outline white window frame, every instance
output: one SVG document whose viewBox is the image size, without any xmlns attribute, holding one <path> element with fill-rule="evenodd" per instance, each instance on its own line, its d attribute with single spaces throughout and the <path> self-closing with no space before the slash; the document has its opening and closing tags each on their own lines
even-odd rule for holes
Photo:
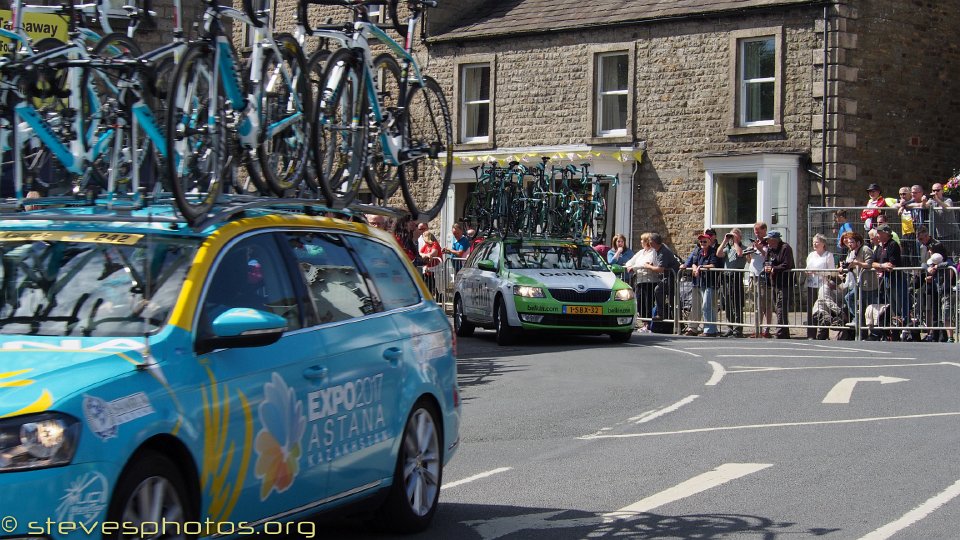
<svg viewBox="0 0 960 540">
<path fill-rule="evenodd" d="M 744 174 L 755 173 L 757 177 L 757 220 L 767 222 L 769 231 L 777 230 L 784 234 L 785 240 L 796 248 L 798 235 L 798 180 L 801 163 L 801 156 L 797 154 L 752 154 L 739 156 L 701 157 L 705 170 L 705 203 L 704 222 L 705 226 L 726 230 L 738 225 L 747 235 L 752 229 L 754 223 L 717 223 L 714 215 L 715 193 L 715 174 Z M 782 188 L 787 200 L 778 201 L 777 187 Z M 778 180 L 786 184 L 777 186 Z"/>
<path fill-rule="evenodd" d="M 729 94 L 726 135 L 731 136 L 766 134 L 779 134 L 783 133 L 784 65 L 784 27 L 751 28 L 729 32 L 729 59 L 728 82 Z M 773 119 L 762 121 L 745 123 L 746 113 L 746 95 L 743 77 L 744 68 L 743 49 L 747 42 L 773 39 L 775 60 L 773 83 L 774 87 Z M 771 81 L 768 77 L 747 82 Z"/>
<path fill-rule="evenodd" d="M 492 124 L 492 102 L 493 90 L 492 85 L 493 81 L 493 66 L 489 63 L 468 63 L 459 65 L 459 73 L 460 90 L 459 95 L 460 103 L 459 107 L 460 115 L 459 129 L 460 133 L 460 142 L 467 144 L 476 143 L 486 143 L 490 142 L 493 129 Z M 466 100 L 467 88 L 467 72 L 474 69 L 485 69 L 489 70 L 488 82 L 491 86 L 488 90 L 488 99 Z M 488 108 L 487 129 L 487 135 L 481 136 L 472 135 L 467 133 L 467 110 L 471 107 L 478 107 L 486 104 Z"/>
<path fill-rule="evenodd" d="M 596 76 L 595 83 L 596 87 L 595 98 L 595 132 L 598 137 L 622 137 L 627 136 L 630 123 L 629 118 L 630 101 L 629 96 L 630 84 L 629 80 L 632 75 L 630 71 L 630 60 L 629 51 L 617 51 L 613 52 L 600 53 L 596 55 Z M 606 58 L 622 56 L 627 64 L 628 74 L 627 88 L 611 90 L 603 89 L 603 60 Z M 627 96 L 627 111 L 624 111 L 625 123 L 624 127 L 610 130 L 602 130 L 604 96 Z"/>
<path fill-rule="evenodd" d="M 376 24 L 380 24 L 384 22 L 383 17 L 383 6 L 376 5 L 368 6 L 368 15 L 370 22 Z"/>
<path fill-rule="evenodd" d="M 739 91 L 740 102 L 739 107 L 739 124 L 745 127 L 774 125 L 776 118 L 775 111 L 769 120 L 761 120 L 751 122 L 747 120 L 747 113 L 749 109 L 748 96 L 748 88 L 752 85 L 758 85 L 766 83 L 773 83 L 774 87 L 773 108 L 776 108 L 776 91 L 777 85 L 776 66 L 772 77 L 763 77 L 752 79 L 747 79 L 746 70 L 746 46 L 751 43 L 768 41 L 773 43 L 775 58 L 777 53 L 777 46 L 775 36 L 770 35 L 740 40 L 738 44 L 738 61 L 739 69 L 738 78 L 740 86 Z"/>
</svg>

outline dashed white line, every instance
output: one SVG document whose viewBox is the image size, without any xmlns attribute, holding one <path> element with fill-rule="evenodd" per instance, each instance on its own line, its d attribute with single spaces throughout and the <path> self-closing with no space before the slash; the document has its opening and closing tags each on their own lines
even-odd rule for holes
<svg viewBox="0 0 960 540">
<path fill-rule="evenodd" d="M 775 358 L 779 359 L 788 358 L 830 359 L 863 360 L 877 359 L 875 357 L 867 356 L 858 357 L 856 356 L 830 356 L 794 355 L 785 355 L 781 354 L 773 355 L 766 354 L 762 355 L 732 354 L 720 354 L 715 357 L 722 358 Z M 916 360 L 916 357 L 888 357 L 883 360 Z"/>
<path fill-rule="evenodd" d="M 671 348 L 659 345 L 653 345 L 652 347 L 658 348 L 673 352 L 678 352 L 690 355 L 696 357 L 701 357 L 701 355 L 677 348 Z"/>
<path fill-rule="evenodd" d="M 946 489 L 905 514 L 900 518 L 860 538 L 859 540 L 884 540 L 894 535 L 900 531 L 921 520 L 951 500 L 960 495 L 960 479 Z"/>
<path fill-rule="evenodd" d="M 646 415 L 642 415 L 642 417 L 634 422 L 637 424 L 646 423 L 664 415 L 677 410 L 683 406 L 690 403 L 699 397 L 698 395 L 691 395 L 669 406 Z"/>
<path fill-rule="evenodd" d="M 440 490 L 451 488 L 500 473 L 508 471 L 512 469 L 511 467 L 503 467 L 477 474 L 442 486 Z"/>
</svg>

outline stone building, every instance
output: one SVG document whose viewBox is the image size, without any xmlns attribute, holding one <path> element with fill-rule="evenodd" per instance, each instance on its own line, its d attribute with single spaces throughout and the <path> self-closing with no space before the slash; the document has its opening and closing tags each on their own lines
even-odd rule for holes
<svg viewBox="0 0 960 540">
<path fill-rule="evenodd" d="M 955 37 L 960 17 L 954 1 L 912 0 L 443 0 L 426 15 L 426 44 L 417 44 L 424 71 L 441 82 L 454 113 L 456 149 L 453 188 L 436 230 L 446 231 L 458 215 L 475 176 L 471 168 L 486 160 L 539 162 L 544 155 L 557 165 L 589 161 L 593 172 L 619 174 L 620 184 L 609 189 L 611 205 L 607 234 L 624 233 L 635 242 L 643 230 L 660 231 L 683 252 L 696 232 L 709 225 L 721 230 L 765 220 L 804 253 L 808 207 L 858 205 L 865 201 L 864 186 L 876 181 L 890 194 L 898 185 L 940 181 L 960 165 L 960 139 L 954 129 L 960 122 L 960 41 Z M 296 0 L 278 0 L 277 29 L 291 31 L 295 23 Z M 341 8 L 313 6 L 312 20 L 345 20 L 348 12 Z"/>
</svg>

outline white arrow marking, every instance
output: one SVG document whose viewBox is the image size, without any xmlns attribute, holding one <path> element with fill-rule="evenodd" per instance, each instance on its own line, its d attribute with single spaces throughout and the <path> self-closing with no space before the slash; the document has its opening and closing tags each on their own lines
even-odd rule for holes
<svg viewBox="0 0 960 540">
<path fill-rule="evenodd" d="M 827 394 L 821 403 L 828 404 L 848 404 L 851 398 L 853 390 L 857 383 L 862 382 L 878 382 L 885 384 L 910 381 L 906 379 L 894 377 L 879 376 L 877 377 L 847 378 L 842 380 L 835 385 Z"/>
</svg>

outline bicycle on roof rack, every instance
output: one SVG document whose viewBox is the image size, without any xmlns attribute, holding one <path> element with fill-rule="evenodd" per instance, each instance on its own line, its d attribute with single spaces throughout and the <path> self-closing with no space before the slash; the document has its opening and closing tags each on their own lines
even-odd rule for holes
<svg viewBox="0 0 960 540">
<path fill-rule="evenodd" d="M 412 54 L 413 32 L 425 9 L 437 5 L 436 0 L 409 0 L 407 4 L 411 13 L 405 28 L 397 20 L 397 0 L 390 0 L 389 8 L 396 30 L 406 37 L 402 46 L 366 18 L 367 5 L 384 5 L 384 0 L 311 0 L 318 4 L 351 7 L 356 13 L 349 40 L 354 46 L 336 50 L 329 57 L 316 101 L 314 124 L 315 158 L 322 191 L 331 206 L 345 206 L 353 200 L 365 175 L 377 180 L 370 185 L 384 194 L 390 194 L 394 167 L 398 172 L 399 184 L 408 210 L 417 220 L 428 221 L 438 214 L 444 202 L 452 171 L 453 137 L 449 108 L 439 84 L 423 74 Z M 401 66 L 395 105 L 391 106 L 377 90 L 377 70 L 369 45 L 372 36 L 399 57 Z M 393 72 L 392 65 L 380 70 Z"/>
</svg>

